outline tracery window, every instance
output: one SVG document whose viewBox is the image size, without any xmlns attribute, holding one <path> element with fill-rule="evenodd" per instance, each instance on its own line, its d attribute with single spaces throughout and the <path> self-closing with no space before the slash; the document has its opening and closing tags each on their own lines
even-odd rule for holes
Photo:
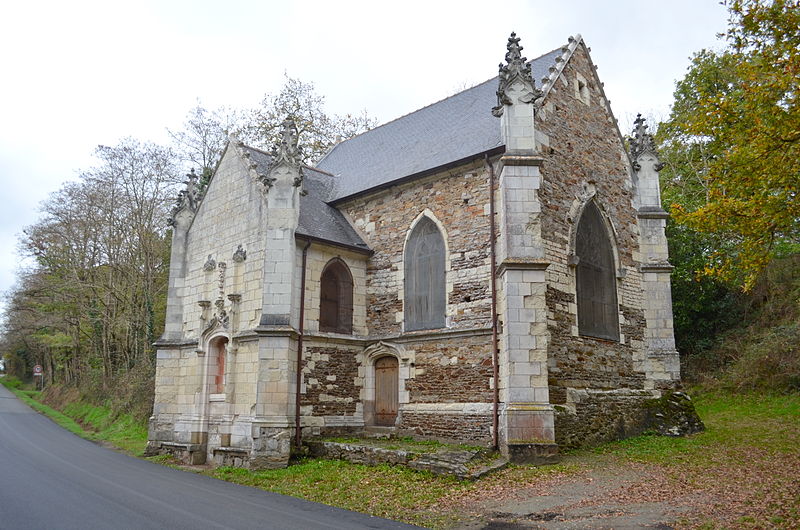
<svg viewBox="0 0 800 530">
<path fill-rule="evenodd" d="M 404 263 L 405 278 L 404 297 L 405 331 L 441 328 L 445 326 L 446 295 L 445 270 L 445 245 L 443 237 L 435 223 L 427 217 L 423 217 L 413 229 L 406 244 Z"/>
<path fill-rule="evenodd" d="M 612 243 L 601 214 L 594 201 L 590 201 L 585 207 L 578 223 L 576 237 L 576 253 L 578 260 L 576 271 L 576 284 L 578 323 L 579 334 L 613 340 L 619 340 L 619 329 L 616 281 Z"/>
<path fill-rule="evenodd" d="M 348 266 L 340 259 L 334 259 L 327 264 L 322 273 L 320 281 L 321 296 L 320 303 L 320 320 L 319 325 L 320 331 L 352 334 L 353 296 L 353 281 Z"/>
</svg>

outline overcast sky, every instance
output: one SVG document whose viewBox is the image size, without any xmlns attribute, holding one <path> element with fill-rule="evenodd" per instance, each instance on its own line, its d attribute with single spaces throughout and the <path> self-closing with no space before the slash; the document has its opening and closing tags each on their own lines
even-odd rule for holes
<svg viewBox="0 0 800 530">
<path fill-rule="evenodd" d="M 726 28 L 727 12 L 716 0 L 628 1 L 408 1 L 397 2 L 328 0 L 299 2 L 255 0 L 59 1 L 7 2 L 0 18 L 0 189 L 4 198 L 0 214 L 0 293 L 11 287 L 21 258 L 16 253 L 17 234 L 37 219 L 39 202 L 93 163 L 92 152 L 98 144 L 113 145 L 126 136 L 166 143 L 166 128 L 178 129 L 198 98 L 206 108 L 254 106 L 266 93 L 280 90 L 284 73 L 315 84 L 318 92 L 326 97 L 328 111 L 340 114 L 365 110 L 383 123 L 496 75 L 510 31 L 516 31 L 529 59 L 566 44 L 568 36 L 580 33 L 588 44 L 616 116 L 626 129 L 637 112 L 658 117 L 668 115 L 675 81 L 683 77 L 693 52 L 722 46 L 715 35 Z"/>
</svg>

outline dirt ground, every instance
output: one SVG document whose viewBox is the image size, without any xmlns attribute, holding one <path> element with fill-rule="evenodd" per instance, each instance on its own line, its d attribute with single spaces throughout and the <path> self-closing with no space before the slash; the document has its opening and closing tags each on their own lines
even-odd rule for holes
<svg viewBox="0 0 800 530">
<path fill-rule="evenodd" d="M 504 488 L 500 497 L 489 492 L 484 498 L 476 498 L 467 502 L 471 519 L 454 527 L 461 530 L 494 530 L 531 528 L 554 529 L 576 529 L 673 528 L 675 522 L 685 516 L 692 506 L 698 504 L 697 493 L 654 495 L 654 486 L 664 481 L 651 466 L 631 464 L 622 465 L 594 462 L 587 466 L 585 462 L 580 463 L 587 468 L 575 474 L 560 475 L 539 482 L 536 486 L 513 489 Z"/>
</svg>

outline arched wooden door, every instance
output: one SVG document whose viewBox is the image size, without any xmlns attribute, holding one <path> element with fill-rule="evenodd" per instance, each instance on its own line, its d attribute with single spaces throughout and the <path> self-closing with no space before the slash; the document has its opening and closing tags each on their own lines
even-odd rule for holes
<svg viewBox="0 0 800 530">
<path fill-rule="evenodd" d="M 395 357 L 387 356 L 376 359 L 375 366 L 375 408 L 376 412 L 375 417 L 375 425 L 394 426 L 397 417 L 398 407 L 398 361 Z"/>
</svg>

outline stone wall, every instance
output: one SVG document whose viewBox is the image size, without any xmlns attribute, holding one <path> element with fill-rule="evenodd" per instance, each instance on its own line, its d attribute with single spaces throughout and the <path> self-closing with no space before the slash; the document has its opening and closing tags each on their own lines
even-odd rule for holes
<svg viewBox="0 0 800 530">
<path fill-rule="evenodd" d="M 445 441 L 468 442 L 483 444 L 489 444 L 492 438 L 491 431 L 492 420 L 490 414 L 449 413 L 428 413 L 422 414 L 408 411 L 402 413 L 401 431 L 422 438 L 432 438 Z"/>
<path fill-rule="evenodd" d="M 359 399 L 361 383 L 358 378 L 359 374 L 357 356 L 362 348 L 347 348 L 340 345 L 314 345 L 304 348 L 304 364 L 302 371 L 304 382 L 304 390 L 301 397 L 301 406 L 304 415 L 317 416 L 354 416 L 359 410 Z"/>
<path fill-rule="evenodd" d="M 406 345 L 415 352 L 415 376 L 405 384 L 411 403 L 450 403 L 457 402 L 490 403 L 492 399 L 491 379 L 493 374 L 490 336 L 484 335 L 421 342 Z"/>
<path fill-rule="evenodd" d="M 548 285 L 547 293 L 548 325 L 550 333 L 549 372 L 550 398 L 552 403 L 566 403 L 568 388 L 612 389 L 617 388 L 644 388 L 643 356 L 645 323 L 642 302 L 637 213 L 632 204 L 632 187 L 625 151 L 601 90 L 591 70 L 588 53 L 583 45 L 579 45 L 546 99 L 543 107 L 537 116 L 537 139 L 545 158 L 540 196 L 542 203 L 542 235 L 549 264 L 546 274 Z M 611 341 L 578 335 L 577 308 L 575 301 L 575 269 L 569 265 L 569 256 L 574 253 L 574 233 L 582 205 L 592 197 L 612 226 L 612 239 L 616 254 L 620 331 L 620 341 Z"/>
<path fill-rule="evenodd" d="M 238 338 L 237 334 L 256 327 L 261 314 L 264 247 L 262 219 L 264 212 L 264 199 L 257 185 L 232 147 L 223 159 L 191 224 L 186 239 L 186 277 L 179 279 L 183 320 L 181 338 L 176 345 L 161 345 L 157 352 L 154 416 L 151 425 L 150 439 L 154 442 L 165 442 L 196 446 L 213 458 L 213 449 L 217 447 L 236 447 L 248 452 L 252 444 L 251 423 L 259 390 L 259 344 L 254 336 Z M 227 327 L 216 324 L 213 333 L 228 336 L 224 393 L 209 395 L 207 381 L 209 372 L 208 337 L 202 334 L 223 314 L 227 315 Z"/>
<path fill-rule="evenodd" d="M 370 335 L 377 336 L 401 333 L 403 329 L 403 254 L 406 237 L 416 220 L 424 213 L 428 213 L 442 230 L 447 249 L 446 260 L 447 326 L 452 329 L 462 329 L 490 325 L 489 259 L 488 175 L 480 162 L 472 165 L 393 187 L 361 199 L 355 199 L 339 206 L 351 219 L 371 248 L 375 251 L 367 266 L 367 319 Z"/>
<path fill-rule="evenodd" d="M 315 333 L 319 332 L 320 290 L 320 280 L 324 268 L 333 259 L 338 258 L 345 262 L 348 267 L 353 279 L 353 336 L 365 336 L 367 332 L 367 325 L 366 280 L 368 255 L 349 251 L 326 245 L 315 243 L 309 247 L 307 255 L 305 318 L 304 328 L 307 333 Z"/>
<path fill-rule="evenodd" d="M 263 219 L 265 215 L 265 203 L 261 190 L 233 149 L 229 149 L 219 166 L 211 182 L 188 233 L 186 258 L 187 262 L 187 271 L 184 283 L 184 337 L 198 337 L 202 331 L 203 323 L 201 319 L 203 312 L 198 303 L 201 299 L 213 302 L 219 297 L 220 277 L 220 263 L 226 263 L 223 287 L 224 294 L 241 294 L 241 302 L 238 308 L 239 320 L 239 329 L 251 329 L 258 324 L 262 308 L 262 280 L 264 257 Z M 246 253 L 246 260 L 236 263 L 233 256 L 240 244 Z M 215 267 L 205 270 L 204 265 L 208 262 L 209 256 L 217 263 Z M 226 305 L 230 308 L 230 302 L 225 300 Z"/>
<path fill-rule="evenodd" d="M 556 440 L 561 450 L 598 445 L 602 443 L 641 434 L 645 428 L 646 413 L 642 403 L 656 396 L 652 392 L 621 389 L 604 391 L 590 390 L 568 390 L 568 405 L 557 405 L 555 419 L 556 431 Z"/>
</svg>

